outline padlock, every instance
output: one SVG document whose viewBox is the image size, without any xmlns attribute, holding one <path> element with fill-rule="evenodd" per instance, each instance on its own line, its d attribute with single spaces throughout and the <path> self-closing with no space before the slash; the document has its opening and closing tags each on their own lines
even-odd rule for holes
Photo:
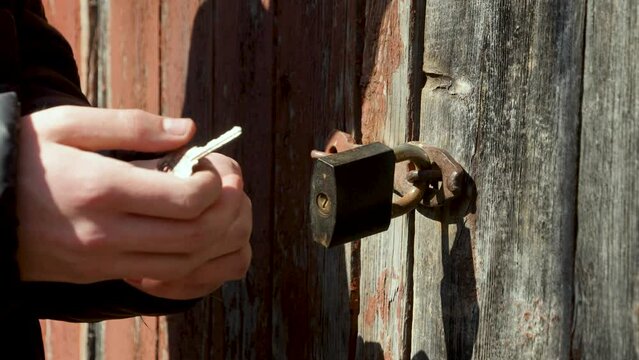
<svg viewBox="0 0 639 360">
<path fill-rule="evenodd" d="M 393 201 L 395 163 L 407 160 L 411 161 L 418 170 L 428 168 L 431 164 L 425 152 L 417 146 L 410 144 L 403 144 L 392 149 L 380 143 L 374 143 L 368 145 L 354 146 L 349 150 L 333 154 L 323 153 L 317 158 L 312 176 L 310 202 L 311 228 L 314 241 L 328 247 L 339 245 L 387 230 L 391 219 L 404 214 L 415 208 L 424 195 L 426 183 L 416 183 L 404 195 Z"/>
<path fill-rule="evenodd" d="M 374 143 L 353 148 L 354 149 L 318 158 L 315 163 L 312 177 L 310 201 L 311 228 L 314 240 L 327 247 L 339 245 L 386 230 L 389 227 L 392 213 L 392 204 L 394 173 L 396 159 L 393 149 L 380 143 Z"/>
</svg>

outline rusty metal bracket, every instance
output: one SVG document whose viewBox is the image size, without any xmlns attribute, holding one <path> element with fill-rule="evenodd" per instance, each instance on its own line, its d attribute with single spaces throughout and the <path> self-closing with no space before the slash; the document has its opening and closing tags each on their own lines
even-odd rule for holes
<svg viewBox="0 0 639 360">
<path fill-rule="evenodd" d="M 353 137 L 348 133 L 337 130 L 333 130 L 330 135 L 326 143 L 324 151 L 316 150 L 311 150 L 311 158 L 318 158 L 332 154 L 345 151 L 350 150 L 359 146 L 355 141 Z"/>
<path fill-rule="evenodd" d="M 446 150 L 416 142 L 412 143 L 423 149 L 435 166 L 431 169 L 425 170 L 412 170 L 406 175 L 406 180 L 410 182 L 426 182 L 428 186 L 423 199 L 417 209 L 421 214 L 435 220 L 443 222 L 464 217 L 467 213 L 475 211 L 474 207 L 476 196 L 476 188 L 472 179 L 464 169 Z"/>
</svg>

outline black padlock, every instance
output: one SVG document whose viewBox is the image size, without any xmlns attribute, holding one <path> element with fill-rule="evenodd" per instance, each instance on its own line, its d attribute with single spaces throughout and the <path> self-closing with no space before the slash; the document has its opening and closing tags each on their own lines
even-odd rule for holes
<svg viewBox="0 0 639 360">
<path fill-rule="evenodd" d="M 389 227 L 393 209 L 393 188 L 396 157 L 394 150 L 380 143 L 372 143 L 346 151 L 322 157 L 316 160 L 312 177 L 310 201 L 311 230 L 315 241 L 327 247 L 331 247 L 384 231 Z"/>
</svg>

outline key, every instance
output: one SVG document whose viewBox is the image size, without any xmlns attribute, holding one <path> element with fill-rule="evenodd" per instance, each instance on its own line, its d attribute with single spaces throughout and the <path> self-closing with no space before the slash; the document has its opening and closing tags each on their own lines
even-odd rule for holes
<svg viewBox="0 0 639 360">
<path fill-rule="evenodd" d="M 158 169 L 165 172 L 171 172 L 177 177 L 186 179 L 192 175 L 193 169 L 201 159 L 236 139 L 241 135 L 242 131 L 241 127 L 235 126 L 230 130 L 218 137 L 210 141 L 204 146 L 196 146 L 192 147 L 185 152 L 181 152 L 181 151 L 167 155 L 164 159 L 159 162 Z"/>
</svg>

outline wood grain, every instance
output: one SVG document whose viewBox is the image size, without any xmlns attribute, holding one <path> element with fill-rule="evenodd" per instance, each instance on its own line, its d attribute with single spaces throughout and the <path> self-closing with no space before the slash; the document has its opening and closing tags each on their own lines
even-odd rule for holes
<svg viewBox="0 0 639 360">
<path fill-rule="evenodd" d="M 138 108 L 154 113 L 159 113 L 160 86 L 159 45 L 160 25 L 159 21 L 160 5 L 159 0 L 129 1 L 118 0 L 100 4 L 98 9 L 99 13 L 97 19 L 100 43 L 96 45 L 99 53 L 96 60 L 103 77 L 97 77 L 99 91 L 96 99 L 99 106 L 115 108 Z M 104 322 L 97 333 L 96 346 L 92 351 L 101 359 L 117 359 L 155 357 L 157 352 L 157 319 L 151 317 L 136 318 Z M 138 21 L 142 15 L 145 21 Z"/>
<path fill-rule="evenodd" d="M 573 359 L 639 359 L 639 198 L 639 182 L 637 178 L 639 170 L 639 66 L 636 61 L 639 50 L 639 6 L 636 1 L 627 0 L 611 3 L 588 1 L 582 115 L 581 150 L 579 173 L 578 223 L 575 277 L 576 287 Z"/>
<path fill-rule="evenodd" d="M 392 1 L 367 1 L 365 12 L 366 21 L 362 81 L 363 86 L 362 121 L 362 133 L 364 142 L 380 141 L 391 146 L 406 142 L 411 128 L 413 103 L 420 100 L 414 97 L 411 84 L 415 76 L 421 76 L 421 69 L 414 69 L 414 56 L 421 56 L 413 39 L 415 27 L 413 17 L 416 11 L 416 2 Z M 412 240 L 413 225 L 407 215 L 393 220 L 388 231 L 362 240 L 361 247 L 361 276 L 359 330 L 359 339 L 356 359 L 402 359 L 408 357 L 410 346 L 412 271 Z M 392 174 L 378 174 L 378 176 L 392 176 Z"/>
<path fill-rule="evenodd" d="M 45 320 L 40 320 L 40 324 L 42 331 L 42 335 L 44 347 L 45 358 L 49 360 L 61 359 L 76 360 L 84 360 L 86 353 L 86 346 L 87 324 L 66 323 L 61 321 Z"/>
<path fill-rule="evenodd" d="M 160 59 L 160 0 L 142 0 L 138 1 L 120 0 L 113 0 L 108 3 L 108 53 L 109 57 L 107 70 L 110 83 L 108 91 L 108 107 L 115 108 L 136 108 L 155 113 L 159 113 L 160 87 L 159 63 Z"/>
<path fill-rule="evenodd" d="M 412 353 L 416 358 L 449 359 L 508 359 L 568 358 L 572 320 L 572 279 L 575 226 L 578 136 L 584 16 L 583 1 L 558 4 L 539 1 L 502 5 L 486 1 L 459 4 L 442 1 L 428 1 L 426 5 L 423 67 L 426 79 L 422 94 L 420 140 L 447 149 L 474 177 L 479 194 L 475 214 L 439 223 L 418 215 L 416 220 L 414 309 Z"/>
<path fill-rule="evenodd" d="M 245 281 L 230 283 L 188 312 L 164 318 L 133 319 L 82 326 L 43 321 L 43 334 L 48 358 L 275 359 L 535 359 L 540 358 L 639 359 L 639 202 L 633 194 L 639 193 L 639 97 L 636 92 L 639 81 L 639 6 L 633 0 L 620 0 L 610 4 L 595 1 L 494 3 L 490 1 L 454 2 L 439 0 L 381 0 L 273 1 L 171 0 L 111 1 L 45 0 L 48 17 L 70 41 L 83 74 L 84 87 L 99 106 L 141 108 L 171 116 L 190 116 L 197 121 L 199 143 L 237 124 L 245 128 L 241 141 L 223 150 L 243 165 L 246 187 L 254 205 L 253 264 Z M 393 145 L 416 139 L 448 150 L 472 174 L 480 197 L 465 217 L 436 222 L 418 213 L 393 220 L 390 231 L 341 248 L 325 250 L 309 241 L 307 199 L 311 167 L 308 151 L 321 147 L 332 128 L 346 130 L 363 142 L 381 141 Z"/>
<path fill-rule="evenodd" d="M 138 359 L 156 359 L 158 356 L 157 348 L 158 338 L 158 317 L 134 317 L 136 318 L 117 320 L 110 320 L 105 323 L 105 330 L 103 334 L 103 345 L 105 350 L 102 359 L 107 360 Z"/>
<path fill-rule="evenodd" d="M 225 323 L 224 330 L 224 350 L 226 358 L 251 359 L 270 358 L 272 349 L 271 338 L 272 269 L 273 209 L 274 205 L 273 190 L 274 173 L 273 164 L 274 160 L 273 133 L 274 16 L 271 1 L 252 0 L 235 2 L 217 1 L 215 15 L 215 65 L 214 72 L 215 96 L 212 100 L 214 105 L 214 118 L 211 122 L 217 135 L 237 124 L 243 127 L 243 133 L 240 142 L 222 151 L 234 158 L 242 165 L 246 191 L 253 203 L 254 222 L 251 243 L 254 255 L 251 268 L 243 281 L 227 283 L 222 290 Z"/>
<path fill-rule="evenodd" d="M 271 274 L 273 286 L 272 323 L 272 359 L 343 359 L 348 357 L 350 333 L 350 280 L 345 263 L 350 260 L 343 248 L 327 250 L 312 242 L 308 232 L 307 200 L 311 172 L 310 149 L 322 148 L 330 130 L 337 128 L 353 131 L 355 127 L 353 118 L 348 116 L 356 111 L 350 107 L 357 102 L 355 77 L 357 66 L 355 49 L 348 42 L 357 35 L 357 13 L 347 0 L 316 1 L 306 2 L 284 0 L 277 2 L 275 13 L 277 20 L 274 109 L 274 206 L 273 210 L 274 232 Z"/>
<path fill-rule="evenodd" d="M 214 51 L 215 39 L 214 23 L 215 1 L 192 0 L 178 2 L 165 0 L 160 6 L 161 36 L 160 62 L 161 70 L 161 87 L 160 96 L 162 113 L 168 116 L 177 116 L 190 117 L 196 122 L 198 129 L 194 143 L 200 143 L 213 136 L 213 122 L 215 118 L 213 104 L 215 93 L 214 77 L 215 55 Z M 160 353 L 168 354 L 169 358 L 188 359 L 223 359 L 224 350 L 224 311 L 219 291 L 183 314 L 177 314 L 166 317 L 166 325 L 160 328 L 160 336 L 165 347 L 160 349 Z"/>
</svg>

